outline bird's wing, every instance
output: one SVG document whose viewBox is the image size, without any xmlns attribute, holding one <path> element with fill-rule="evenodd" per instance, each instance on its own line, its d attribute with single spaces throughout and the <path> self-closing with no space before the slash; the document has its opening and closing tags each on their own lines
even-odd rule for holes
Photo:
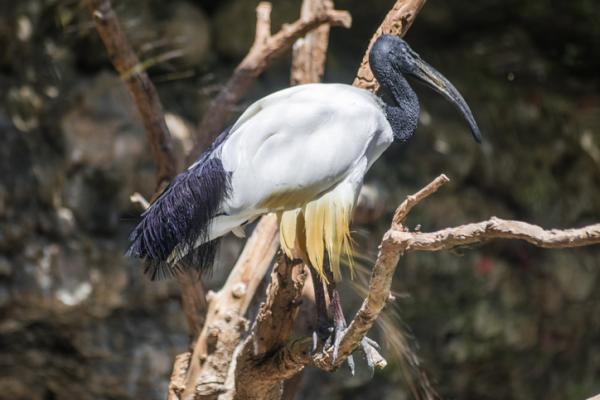
<svg viewBox="0 0 600 400">
<path fill-rule="evenodd" d="M 279 92 L 254 104 L 238 120 L 217 154 L 225 170 L 231 173 L 231 192 L 223 207 L 225 212 L 230 215 L 252 212 L 257 213 L 298 207 L 330 189 L 343 179 L 365 155 L 372 141 L 385 126 L 385 117 L 375 98 L 367 92 L 345 85 L 305 85 Z"/>
</svg>

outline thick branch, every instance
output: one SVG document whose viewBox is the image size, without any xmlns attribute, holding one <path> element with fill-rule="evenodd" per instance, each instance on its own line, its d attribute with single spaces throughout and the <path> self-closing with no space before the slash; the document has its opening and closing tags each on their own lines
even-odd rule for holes
<svg viewBox="0 0 600 400">
<path fill-rule="evenodd" d="M 373 36 L 364 55 L 355 79 L 353 85 L 376 92 L 379 86 L 375 79 L 369 66 L 368 57 L 371 47 L 377 38 L 383 34 L 391 34 L 403 37 L 414 21 L 416 16 L 424 5 L 427 0 L 397 0 L 393 8 L 389 11 L 384 20 Z"/>
<path fill-rule="evenodd" d="M 271 281 L 267 289 L 267 297 L 260 307 L 252 333 L 246 339 L 242 345 L 236 364 L 232 398 L 237 399 L 262 399 L 269 398 L 269 394 L 273 393 L 275 398 L 279 398 L 278 394 L 282 392 L 282 381 L 288 379 L 301 370 L 309 359 L 309 344 L 302 342 L 296 342 L 286 345 L 292 333 L 301 301 L 303 286 L 308 274 L 308 269 L 301 263 L 293 263 L 285 257 L 281 255 L 271 275 Z M 296 358 L 292 358 L 296 354 L 300 355 Z"/>
<path fill-rule="evenodd" d="M 301 263 L 294 263 L 281 255 L 271 275 L 271 281 L 267 289 L 267 296 L 265 302 L 261 304 L 252 334 L 253 347 L 255 356 L 259 356 L 283 345 L 289 338 L 293 330 L 295 320 L 301 300 L 302 290 L 307 277 L 308 269 Z"/>
<path fill-rule="evenodd" d="M 166 186 L 176 173 L 176 163 L 172 148 L 171 137 L 164 118 L 163 108 L 155 88 L 129 43 L 116 14 L 112 8 L 110 0 L 86 0 L 95 23 L 96 28 L 106 48 L 110 60 L 126 85 L 141 116 L 148 138 L 156 167 L 156 191 L 153 197 L 157 196 Z M 191 337 L 195 337 L 203 321 L 203 311 L 205 310 L 204 291 L 201 281 L 186 271 L 177 276 L 182 295 L 182 307 L 188 323 Z"/>
<path fill-rule="evenodd" d="M 261 2 L 257 8 L 257 25 L 255 41 L 247 55 L 236 68 L 230 78 L 206 112 L 198 128 L 199 136 L 195 145 L 188 157 L 188 163 L 194 162 L 202 150 L 206 148 L 223 129 L 233 108 L 247 91 L 258 76 L 268 67 L 272 60 L 292 46 L 295 40 L 317 27 L 324 24 L 349 27 L 351 23 L 351 18 L 349 12 L 327 9 L 311 18 L 302 18 L 288 25 L 284 25 L 276 34 L 270 36 L 270 15 L 271 5 L 267 2 Z"/>
<path fill-rule="evenodd" d="M 191 353 L 187 351 L 186 353 L 180 354 L 176 356 L 174 364 L 172 373 L 170 379 L 168 391 L 167 400 L 178 400 L 180 395 L 183 391 L 185 387 L 185 379 L 190 362 L 191 358 Z"/>
<path fill-rule="evenodd" d="M 213 398 L 223 390 L 231 360 L 235 349 L 240 342 L 247 329 L 248 323 L 244 317 L 257 288 L 270 265 L 278 246 L 276 216 L 268 215 L 259 222 L 222 289 L 210 296 L 206 322 L 193 350 L 191 363 L 185 380 L 182 398 L 186 399 L 203 398 Z"/>
</svg>

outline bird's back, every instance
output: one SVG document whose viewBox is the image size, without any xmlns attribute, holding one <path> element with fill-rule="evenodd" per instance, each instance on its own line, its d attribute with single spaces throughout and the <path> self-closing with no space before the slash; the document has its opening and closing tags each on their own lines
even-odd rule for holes
<svg viewBox="0 0 600 400">
<path fill-rule="evenodd" d="M 288 199 L 292 191 L 297 197 L 296 202 L 302 204 L 341 181 L 370 150 L 378 151 L 369 147 L 383 135 L 382 147 L 386 147 L 392 142 L 392 135 L 378 98 L 369 92 L 349 85 L 335 84 L 309 84 L 282 90 L 264 98 L 251 105 L 232 127 L 232 132 L 220 150 L 219 156 L 226 170 L 232 172 L 232 196 L 228 199 L 225 211 L 231 214 L 251 209 L 259 210 L 263 207 L 270 209 L 277 208 L 276 198 L 284 198 L 280 208 L 293 208 L 294 199 Z"/>
</svg>

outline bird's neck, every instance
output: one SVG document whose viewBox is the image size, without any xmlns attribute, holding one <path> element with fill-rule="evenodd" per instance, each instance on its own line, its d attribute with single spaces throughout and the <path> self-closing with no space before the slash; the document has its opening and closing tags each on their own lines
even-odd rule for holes
<svg viewBox="0 0 600 400">
<path fill-rule="evenodd" d="M 407 141 L 414 133 L 417 127 L 419 112 L 420 112 L 418 99 L 416 94 L 407 81 L 402 75 L 398 73 L 392 74 L 385 74 L 385 76 L 377 77 L 381 85 L 381 88 L 379 93 L 385 104 L 385 110 L 387 119 L 391 126 L 395 137 L 401 141 Z"/>
</svg>

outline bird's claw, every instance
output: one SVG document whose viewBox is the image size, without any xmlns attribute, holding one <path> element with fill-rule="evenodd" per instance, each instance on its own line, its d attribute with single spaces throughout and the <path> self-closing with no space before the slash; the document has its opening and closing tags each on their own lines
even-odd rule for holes
<svg viewBox="0 0 600 400">
<path fill-rule="evenodd" d="M 376 356 L 381 348 L 377 342 L 365 336 L 361 341 L 359 347 L 362 351 L 365 357 L 369 369 L 373 372 L 376 366 Z M 344 336 L 346 329 L 336 332 L 332 349 L 332 364 L 335 365 L 339 354 L 339 347 Z M 346 361 L 352 375 L 354 375 L 355 369 L 355 363 L 352 353 L 347 357 Z"/>
<path fill-rule="evenodd" d="M 378 350 L 381 350 L 381 346 L 374 340 L 369 338 L 370 337 L 365 336 L 362 340 L 367 343 L 364 345 L 362 345 L 360 346 L 364 348 L 365 345 L 369 345 L 374 348 Z"/>
<path fill-rule="evenodd" d="M 372 373 L 375 368 L 375 361 L 373 357 L 373 351 L 376 351 L 380 349 L 380 345 L 373 340 L 365 336 L 361 341 L 360 347 L 364 354 L 368 366 Z"/>
<path fill-rule="evenodd" d="M 332 365 L 335 365 L 339 354 L 339 349 L 340 345 L 345 333 L 346 329 L 345 324 L 336 324 L 336 328 L 331 328 L 332 333 L 327 340 L 325 348 L 328 350 L 331 349 L 332 351 L 332 356 L 331 360 Z M 354 375 L 355 371 L 355 364 L 354 359 L 352 354 L 347 356 L 346 361 L 350 370 L 351 374 Z"/>
</svg>

